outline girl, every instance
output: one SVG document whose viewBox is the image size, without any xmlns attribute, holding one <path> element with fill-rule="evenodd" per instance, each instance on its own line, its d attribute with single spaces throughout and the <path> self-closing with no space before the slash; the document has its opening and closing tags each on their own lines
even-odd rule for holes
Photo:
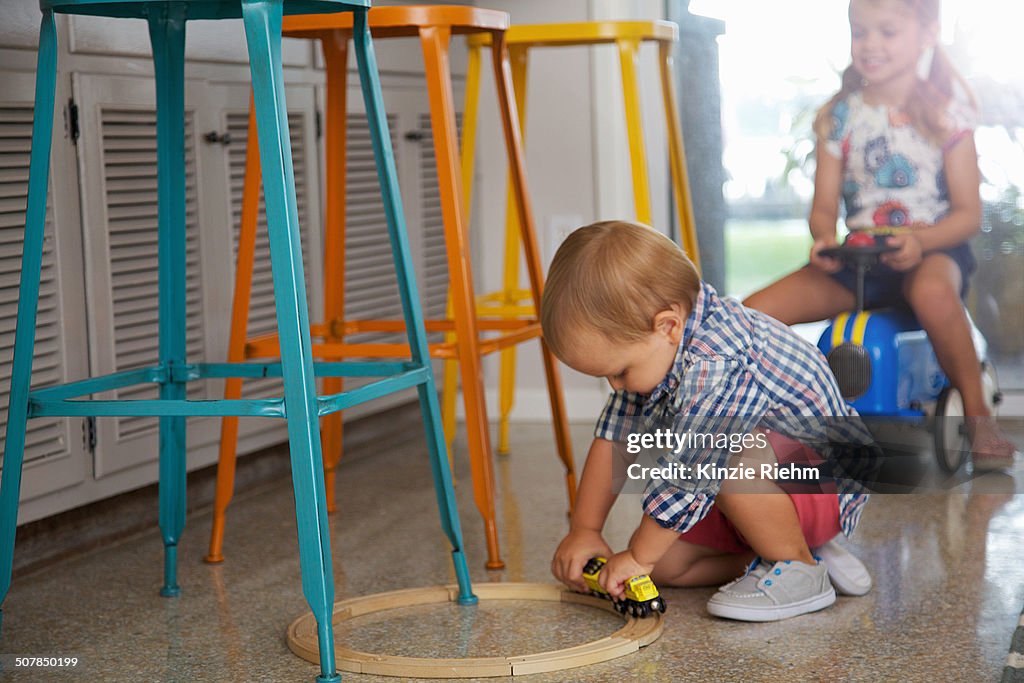
<svg viewBox="0 0 1024 683">
<path fill-rule="evenodd" d="M 789 324 L 818 321 L 855 307 L 853 272 L 834 260 L 818 255 L 823 248 L 835 245 L 839 198 L 843 199 L 848 227 L 852 232 L 883 226 L 906 226 L 886 239 L 899 250 L 883 256 L 883 264 L 869 273 L 865 289 L 865 307 L 909 305 L 928 334 L 942 368 L 962 395 L 972 441 L 973 462 L 978 471 L 1011 467 L 1015 449 L 999 430 L 984 401 L 979 366 L 967 316 L 960 300 L 976 265 L 967 242 L 980 228 L 979 172 L 973 136 L 974 100 L 939 44 L 939 0 L 851 0 L 849 10 L 851 33 L 851 64 L 844 70 L 841 90 L 819 111 L 813 126 L 818 139 L 815 190 L 809 222 L 814 241 L 808 265 L 752 295 L 744 303 Z"/>
</svg>

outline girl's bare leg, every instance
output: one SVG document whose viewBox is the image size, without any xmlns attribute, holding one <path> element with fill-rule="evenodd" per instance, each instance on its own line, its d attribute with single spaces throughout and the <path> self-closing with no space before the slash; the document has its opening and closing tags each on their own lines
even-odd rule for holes
<svg viewBox="0 0 1024 683">
<path fill-rule="evenodd" d="M 980 368 L 969 322 L 959 296 L 962 282 L 960 268 L 947 254 L 933 253 L 925 256 L 921 263 L 908 275 L 904 283 L 904 294 L 922 326 L 928 334 L 940 365 L 963 398 L 965 415 L 972 439 L 972 451 L 977 459 L 994 458 L 1003 460 L 1012 458 L 1015 448 L 998 427 L 984 399 Z"/>
<path fill-rule="evenodd" d="M 833 317 L 843 311 L 852 310 L 855 306 L 855 295 L 818 268 L 807 265 L 764 288 L 752 294 L 743 301 L 744 305 L 763 312 L 788 325 L 817 321 Z"/>
</svg>

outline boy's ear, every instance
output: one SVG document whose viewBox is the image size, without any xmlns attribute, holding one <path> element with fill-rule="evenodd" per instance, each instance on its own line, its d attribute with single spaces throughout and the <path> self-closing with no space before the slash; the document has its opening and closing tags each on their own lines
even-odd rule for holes
<svg viewBox="0 0 1024 683">
<path fill-rule="evenodd" d="M 673 344 L 678 345 L 682 337 L 684 323 L 684 319 L 680 311 L 673 308 L 657 313 L 654 320 L 654 329 L 655 333 L 664 335 Z"/>
</svg>

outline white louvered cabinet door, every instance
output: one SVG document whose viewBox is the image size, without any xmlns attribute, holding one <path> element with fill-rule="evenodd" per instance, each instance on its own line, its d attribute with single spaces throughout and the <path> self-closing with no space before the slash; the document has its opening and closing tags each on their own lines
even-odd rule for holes
<svg viewBox="0 0 1024 683">
<path fill-rule="evenodd" d="M 216 238 L 223 241 L 216 250 L 229 253 L 221 268 L 209 274 L 207 281 L 224 295 L 217 305 L 224 315 L 217 316 L 209 335 L 217 340 L 216 360 L 226 360 L 237 256 L 247 148 L 249 85 L 211 86 L 208 101 L 217 108 L 215 119 L 222 143 L 204 146 L 204 154 L 211 156 L 211 165 L 219 164 L 219 172 L 208 176 L 206 200 L 208 215 L 217 216 L 225 229 L 216 231 Z M 307 300 L 311 322 L 320 322 L 323 306 L 321 218 L 314 96 L 313 86 L 286 86 L 289 126 Z M 263 194 L 261 186 L 247 337 L 276 332 L 277 328 L 274 292 Z M 239 428 L 239 454 L 287 440 L 286 426 L 283 420 L 242 417 Z M 243 385 L 243 398 L 279 397 L 283 395 L 283 384 L 279 377 L 246 381 Z M 211 391 L 222 397 L 223 383 L 211 383 Z"/>
<path fill-rule="evenodd" d="M 79 169 L 81 181 L 92 373 L 98 375 L 155 365 L 158 361 L 157 161 L 155 96 L 152 78 L 75 75 L 74 86 L 80 113 Z M 197 363 L 209 357 L 204 318 L 204 287 L 201 256 L 206 240 L 207 219 L 198 212 L 202 173 L 196 162 L 197 131 L 196 120 L 204 95 L 199 85 L 187 84 L 185 127 L 187 275 L 186 294 L 186 332 L 188 360 Z M 158 419 L 134 417 L 98 418 L 94 467 L 97 478 L 143 466 L 142 483 L 149 483 L 158 455 Z M 212 442 L 217 422 L 215 418 L 188 418 L 188 449 Z M 105 397 L 123 399 L 157 399 L 157 384 L 106 392 Z M 187 390 L 189 399 L 207 398 L 207 388 L 203 382 L 192 382 Z"/>
<path fill-rule="evenodd" d="M 32 386 L 38 388 L 85 377 L 87 363 L 80 244 L 74 219 L 64 220 L 65 214 L 54 210 L 64 208 L 73 199 L 56 193 L 55 189 L 64 187 L 63 177 L 50 183 L 37 320 Z M 5 437 L 15 333 L 28 184 L 33 110 L 34 75 L 0 71 L 0 439 Z M 65 489 L 85 480 L 88 470 L 82 418 L 37 418 L 28 421 L 21 495 L 23 501 Z M 62 116 L 59 110 L 55 114 L 53 174 L 65 173 L 60 163 L 70 154 L 60 124 Z M 62 220 L 54 222 L 58 212 Z"/>
</svg>

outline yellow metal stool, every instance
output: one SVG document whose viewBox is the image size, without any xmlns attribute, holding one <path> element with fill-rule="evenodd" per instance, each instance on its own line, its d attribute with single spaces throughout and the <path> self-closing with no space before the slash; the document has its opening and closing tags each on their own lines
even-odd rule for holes
<svg viewBox="0 0 1024 683">
<path fill-rule="evenodd" d="M 679 37 L 676 23 L 664 21 L 596 21 L 592 22 L 511 26 L 506 33 L 521 137 L 525 140 L 525 116 L 528 52 L 532 48 L 611 44 L 617 47 L 621 68 L 626 125 L 631 164 L 636 220 L 652 225 L 651 207 L 637 73 L 638 54 L 641 42 L 657 42 L 659 51 L 659 66 L 668 135 L 671 176 L 683 249 L 699 267 L 699 255 L 686 167 L 682 133 L 678 115 L 672 73 L 672 50 Z M 490 318 L 517 317 L 534 314 L 529 291 L 519 287 L 519 228 L 510 189 L 507 206 L 503 288 L 477 298 L 480 315 Z M 467 205 L 471 188 L 475 132 L 480 83 L 481 51 L 489 42 L 489 35 L 479 34 L 468 37 L 469 53 L 463 122 L 462 176 Z M 502 349 L 499 388 L 500 398 L 499 453 L 508 453 L 509 416 L 513 406 L 515 371 L 515 348 Z M 450 444 L 454 434 L 457 372 L 454 362 L 446 362 L 442 411 L 446 436 Z"/>
</svg>

